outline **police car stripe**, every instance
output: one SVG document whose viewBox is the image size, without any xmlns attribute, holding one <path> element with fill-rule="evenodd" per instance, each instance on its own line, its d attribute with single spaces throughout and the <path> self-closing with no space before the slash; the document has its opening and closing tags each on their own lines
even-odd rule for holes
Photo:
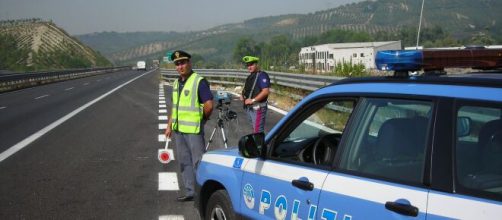
<svg viewBox="0 0 502 220">
<path fill-rule="evenodd" d="M 427 205 L 427 189 L 417 190 L 418 188 L 386 183 L 360 178 L 348 177 L 341 174 L 332 173 L 327 179 L 323 191 L 326 192 L 330 192 L 344 195 L 364 200 L 382 204 L 383 205 L 388 201 L 393 202 L 399 199 L 406 199 L 412 202 L 412 205 L 418 208 L 421 212 L 425 212 Z"/>
<path fill-rule="evenodd" d="M 288 182 L 304 177 L 308 178 L 308 181 L 313 183 L 315 189 L 321 189 L 325 179 L 328 171 L 320 170 L 289 164 L 283 164 L 271 161 L 262 161 L 254 159 L 249 159 L 248 163 L 243 167 L 243 171 L 250 173 L 253 173 L 272 178 Z"/>
<path fill-rule="evenodd" d="M 284 181 L 290 182 L 301 177 L 306 177 L 314 184 L 314 188 L 319 189 L 321 188 L 325 178 L 327 174 L 327 171 L 324 171 L 306 168 L 289 164 L 282 164 L 274 162 L 265 161 L 261 161 L 254 159 L 244 159 L 241 169 L 246 172 L 259 174 L 260 176 L 264 176 Z M 232 168 L 237 157 L 228 155 L 209 154 L 205 154 L 202 161 L 215 164 L 219 165 Z"/>
<path fill-rule="evenodd" d="M 215 164 L 226 167 L 233 168 L 233 166 L 234 162 L 237 157 L 235 156 L 226 155 L 222 155 L 216 154 L 207 153 L 203 155 L 202 161 Z M 246 160 L 248 159 L 244 159 L 244 162 L 248 161 Z"/>
<path fill-rule="evenodd" d="M 468 198 L 454 197 L 450 194 L 444 194 L 432 192 L 429 196 L 428 214 L 432 215 L 443 216 L 447 216 L 448 218 L 459 219 L 488 219 L 492 218 L 496 216 L 502 217 L 502 205 L 494 203 L 483 202 L 478 200 L 473 200 L 472 198 Z"/>
<path fill-rule="evenodd" d="M 400 199 L 406 199 L 421 212 L 426 212 L 430 215 L 438 217 L 445 217 L 457 219 L 485 219 L 491 216 L 502 216 L 502 206 L 495 203 L 489 203 L 468 199 L 439 194 L 434 192 L 429 195 L 428 189 L 389 183 L 381 181 L 355 177 L 351 177 L 333 172 L 325 178 L 329 171 L 325 171 L 288 164 L 283 164 L 271 161 L 262 161 L 254 159 L 245 159 L 241 168 L 244 172 L 253 173 L 288 182 L 305 175 L 317 190 L 323 188 L 323 192 L 328 193 L 333 193 L 382 204 L 382 208 L 389 201 L 396 201 Z M 203 161 L 234 169 L 233 166 L 236 159 L 241 158 L 234 155 L 225 155 L 208 153 L 204 155 Z M 426 207 L 430 207 L 428 211 Z"/>
</svg>

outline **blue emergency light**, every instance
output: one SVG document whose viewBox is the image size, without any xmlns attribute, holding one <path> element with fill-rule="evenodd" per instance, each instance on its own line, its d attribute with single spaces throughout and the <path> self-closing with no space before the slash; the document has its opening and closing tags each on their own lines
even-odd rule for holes
<svg viewBox="0 0 502 220">
<path fill-rule="evenodd" d="M 385 51 L 378 51 L 376 55 L 375 61 L 376 65 L 379 70 L 390 71 L 411 71 L 420 70 L 423 65 L 422 60 L 423 62 L 423 55 L 421 51 L 413 50 L 387 50 Z"/>
</svg>

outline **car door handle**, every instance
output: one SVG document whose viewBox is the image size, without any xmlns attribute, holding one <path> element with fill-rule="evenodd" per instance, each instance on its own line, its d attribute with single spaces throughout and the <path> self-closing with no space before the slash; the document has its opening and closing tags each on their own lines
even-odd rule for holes
<svg viewBox="0 0 502 220">
<path fill-rule="evenodd" d="M 417 207 L 411 205 L 399 203 L 397 202 L 386 202 L 385 204 L 385 208 L 389 210 L 403 215 L 416 217 L 417 216 L 418 216 L 419 211 Z"/>
<path fill-rule="evenodd" d="M 314 184 L 308 181 L 302 180 L 293 180 L 292 183 L 292 185 L 303 190 L 312 191 L 314 187 Z"/>
</svg>

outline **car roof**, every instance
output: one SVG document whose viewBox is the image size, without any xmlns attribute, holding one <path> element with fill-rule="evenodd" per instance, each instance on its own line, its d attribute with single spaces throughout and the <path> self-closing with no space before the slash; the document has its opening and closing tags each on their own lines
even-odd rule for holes
<svg viewBox="0 0 502 220">
<path fill-rule="evenodd" d="M 457 98 L 476 100 L 482 100 L 499 102 L 502 101 L 502 73 L 481 72 L 479 73 L 456 74 L 450 75 L 434 75 L 404 76 L 396 77 L 392 76 L 374 77 L 361 77 L 344 79 L 322 88 L 305 97 L 303 101 L 308 101 L 314 98 L 325 95 L 330 96 L 338 94 L 378 94 L 386 96 L 398 95 L 442 97 Z"/>
<path fill-rule="evenodd" d="M 361 77 L 347 78 L 331 84 L 332 85 L 348 84 L 353 83 L 381 82 L 390 83 L 422 83 L 426 84 L 449 85 L 463 85 L 468 86 L 487 87 L 502 88 L 502 71 L 497 70 L 495 71 L 487 71 L 473 72 L 457 74 L 424 74 L 420 75 L 400 76 L 390 76 L 368 77 Z"/>
</svg>

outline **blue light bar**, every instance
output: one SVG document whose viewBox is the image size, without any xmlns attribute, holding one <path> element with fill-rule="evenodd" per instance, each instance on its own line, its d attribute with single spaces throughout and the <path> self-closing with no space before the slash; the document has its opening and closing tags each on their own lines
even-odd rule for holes
<svg viewBox="0 0 502 220">
<path fill-rule="evenodd" d="M 385 51 L 378 51 L 375 58 L 375 62 L 377 67 L 377 69 L 387 71 L 413 71 L 420 70 L 423 66 L 423 55 L 422 51 L 412 50 L 387 50 Z"/>
</svg>

